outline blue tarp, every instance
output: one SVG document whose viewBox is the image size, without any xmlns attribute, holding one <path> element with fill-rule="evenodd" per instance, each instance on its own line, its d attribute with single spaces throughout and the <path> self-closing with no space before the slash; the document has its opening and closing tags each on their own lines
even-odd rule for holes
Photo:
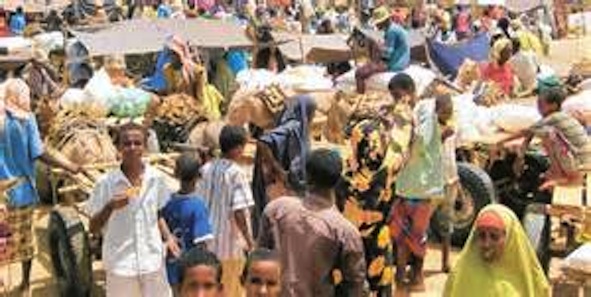
<svg viewBox="0 0 591 297">
<path fill-rule="evenodd" d="M 429 53 L 431 60 L 440 71 L 445 75 L 455 77 L 460 67 L 466 58 L 479 62 L 488 60 L 489 56 L 490 42 L 488 35 L 484 33 L 482 33 L 473 37 L 472 39 L 451 45 L 442 43 L 434 40 L 427 40 Z"/>
</svg>

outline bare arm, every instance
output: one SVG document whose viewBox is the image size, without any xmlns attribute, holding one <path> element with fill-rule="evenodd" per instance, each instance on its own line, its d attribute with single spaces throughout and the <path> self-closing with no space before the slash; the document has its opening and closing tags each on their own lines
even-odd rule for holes
<svg viewBox="0 0 591 297">
<path fill-rule="evenodd" d="M 68 160 L 62 155 L 54 150 L 48 149 L 38 158 L 48 165 L 58 167 L 70 172 L 70 173 L 77 174 L 80 170 L 80 166 Z"/>
<path fill-rule="evenodd" d="M 178 240 L 172 233 L 169 228 L 167 223 L 160 213 L 159 214 L 158 225 L 162 238 L 165 243 L 168 250 L 174 257 L 179 258 L 182 252 L 178 244 Z"/>
<path fill-rule="evenodd" d="M 249 230 L 246 215 L 246 211 L 243 209 L 239 210 L 234 211 L 233 215 L 239 230 L 246 241 L 247 245 L 247 248 L 251 251 L 254 246 L 254 244 L 251 232 Z"/>
</svg>

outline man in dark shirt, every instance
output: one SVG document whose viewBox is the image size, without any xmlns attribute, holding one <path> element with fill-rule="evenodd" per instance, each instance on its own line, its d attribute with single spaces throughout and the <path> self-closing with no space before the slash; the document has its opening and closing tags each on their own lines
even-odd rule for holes
<svg viewBox="0 0 591 297">
<path fill-rule="evenodd" d="M 363 246 L 359 232 L 335 207 L 334 188 L 341 176 L 342 162 L 338 153 L 325 149 L 320 149 L 308 154 L 306 168 L 309 191 L 305 197 L 283 197 L 275 199 L 266 206 L 260 233 L 259 242 L 261 246 L 278 250 L 281 258 L 282 276 L 282 296 L 290 297 L 335 296 L 362 296 L 366 267 Z"/>
</svg>

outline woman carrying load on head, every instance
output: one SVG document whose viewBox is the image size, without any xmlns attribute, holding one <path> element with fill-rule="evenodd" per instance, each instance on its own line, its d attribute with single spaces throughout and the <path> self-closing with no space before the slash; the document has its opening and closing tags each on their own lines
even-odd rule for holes
<svg viewBox="0 0 591 297">
<path fill-rule="evenodd" d="M 166 85 L 164 93 L 167 95 L 178 93 L 184 93 L 200 101 L 208 117 L 212 119 L 218 119 L 221 115 L 219 108 L 223 98 L 215 88 L 208 83 L 206 68 L 199 63 L 195 63 L 193 59 L 193 54 L 190 49 L 189 44 L 177 36 L 172 36 L 167 44 L 167 48 L 171 50 L 170 62 L 164 65 L 163 70 L 164 78 Z"/>
<path fill-rule="evenodd" d="M 359 229 L 364 245 L 366 262 L 368 266 L 366 274 L 372 296 L 392 296 L 393 268 L 394 264 L 393 247 L 390 238 L 390 230 L 387 223 L 389 213 L 393 202 L 394 174 L 392 167 L 385 160 L 388 147 L 388 136 L 386 124 L 376 119 L 365 119 L 353 125 L 349 132 L 351 155 L 346 164 L 342 181 L 338 184 L 336 192 L 338 206 L 348 220 Z"/>
<path fill-rule="evenodd" d="M 476 292 L 483 297 L 545 297 L 550 296 L 550 286 L 519 220 L 511 210 L 502 205 L 494 204 L 486 207 L 480 211 L 470 235 L 447 280 L 443 296 L 450 297 L 472 296 Z"/>
<path fill-rule="evenodd" d="M 288 99 L 285 109 L 277 120 L 275 127 L 258 138 L 253 177 L 253 194 L 256 206 L 253 217 L 253 225 L 257 233 L 258 219 L 268 201 L 283 195 L 288 191 L 303 192 L 305 188 L 305 157 L 310 149 L 310 131 L 309 127 L 315 114 L 316 104 L 310 96 L 300 95 Z"/>
</svg>

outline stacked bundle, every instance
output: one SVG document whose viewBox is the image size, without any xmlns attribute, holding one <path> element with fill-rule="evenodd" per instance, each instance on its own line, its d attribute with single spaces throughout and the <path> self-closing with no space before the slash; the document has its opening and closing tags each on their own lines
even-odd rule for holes
<svg viewBox="0 0 591 297">
<path fill-rule="evenodd" d="M 74 106 L 61 110 L 55 118 L 49 130 L 47 141 L 50 145 L 70 160 L 81 165 L 98 163 L 99 162 L 108 162 L 116 160 L 117 152 L 103 119 L 105 114 L 104 109 L 87 105 L 82 106 Z"/>
<path fill-rule="evenodd" d="M 207 120 L 203 115 L 202 108 L 197 100 L 185 94 L 174 94 L 163 99 L 161 104 L 156 108 L 152 109 L 147 117 L 154 119 L 153 123 L 153 127 L 156 132 L 161 148 L 165 150 L 169 148 L 172 143 L 185 143 L 192 129 L 200 122 Z"/>
</svg>

